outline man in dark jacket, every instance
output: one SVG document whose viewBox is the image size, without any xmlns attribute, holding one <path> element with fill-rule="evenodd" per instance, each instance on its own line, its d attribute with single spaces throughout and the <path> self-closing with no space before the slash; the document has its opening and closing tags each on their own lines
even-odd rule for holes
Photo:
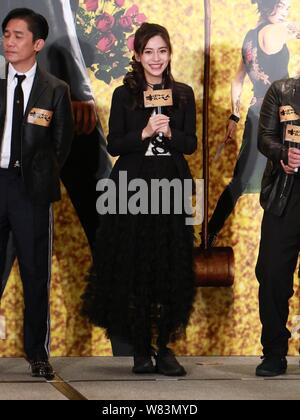
<svg viewBox="0 0 300 420">
<path fill-rule="evenodd" d="M 300 152 L 298 148 L 300 143 L 300 79 L 288 79 L 276 82 L 271 86 L 265 97 L 261 111 L 258 136 L 258 144 L 260 151 L 269 158 L 262 182 L 261 204 L 265 211 L 262 223 L 260 248 L 256 271 L 257 278 L 260 284 L 259 295 L 260 316 L 262 324 L 263 361 L 256 369 L 257 376 L 276 376 L 286 372 L 287 364 L 288 341 L 291 335 L 286 325 L 289 313 L 289 300 L 293 294 L 293 276 L 297 263 L 300 246 L 300 171 Z"/>
<path fill-rule="evenodd" d="M 84 47 L 90 52 L 91 46 L 81 43 L 77 36 L 74 16 L 78 7 L 78 0 L 1 0 L 0 17 L 6 15 L 12 8 L 24 7 L 32 9 L 46 17 L 49 24 L 49 34 L 45 47 L 37 57 L 37 61 L 41 67 L 67 83 L 70 87 L 75 123 L 75 134 L 70 153 L 61 173 L 61 178 L 67 190 L 84 230 L 90 246 L 94 243 L 96 229 L 98 224 L 98 217 L 95 207 L 97 197 L 96 186 L 98 180 L 109 176 L 112 165 L 106 149 L 106 143 L 100 122 L 97 114 L 94 96 L 87 72 L 82 50 Z"/>
<path fill-rule="evenodd" d="M 52 74 L 68 83 L 70 87 L 76 129 L 70 153 L 61 171 L 61 178 L 77 213 L 91 248 L 93 247 L 99 217 L 96 211 L 96 201 L 97 197 L 96 186 L 98 180 L 109 176 L 112 165 L 106 149 L 106 143 L 100 122 L 97 116 L 95 102 L 83 55 L 85 49 L 91 54 L 91 46 L 84 44 L 77 37 L 74 17 L 78 7 L 78 0 L 1 0 L 0 18 L 5 16 L 12 8 L 21 7 L 28 7 L 45 16 L 50 26 L 46 45 L 37 57 L 40 65 Z M 4 272 L 0 274 L 0 298 L 3 292 L 15 258 L 15 252 L 11 234 L 6 254 L 6 262 Z M 116 337 L 111 339 L 114 356 L 128 356 L 132 354 L 131 346 Z M 0 79 L 2 61 L 0 59 Z"/>
<path fill-rule="evenodd" d="M 13 232 L 24 292 L 25 309 L 24 316 L 24 349 L 31 366 L 31 375 L 38 377 L 53 377 L 53 370 L 48 360 L 50 331 L 49 312 L 49 286 L 51 274 L 52 234 L 52 208 L 51 203 L 60 199 L 60 171 L 66 161 L 71 145 L 73 134 L 73 115 L 69 88 L 67 84 L 39 68 L 36 61 L 36 55 L 43 49 L 48 33 L 48 23 L 44 17 L 28 9 L 13 9 L 3 21 L 3 49 L 8 66 L 6 79 L 1 80 L 0 93 L 0 273 L 3 273 L 9 232 Z"/>
<path fill-rule="evenodd" d="M 98 224 L 98 217 L 95 205 L 97 197 L 96 184 L 99 179 L 108 177 L 111 169 L 111 162 L 106 149 L 106 144 L 99 119 L 96 112 L 96 106 L 82 53 L 76 33 L 74 18 L 78 5 L 78 0 L 26 0 L 1 0 L 0 19 L 4 18 L 11 9 L 21 7 L 27 7 L 44 16 L 48 20 L 50 27 L 46 45 L 37 57 L 40 66 L 69 84 L 70 88 L 75 120 L 76 130 L 70 153 L 61 172 L 61 178 L 77 213 L 91 248 L 94 242 L 96 229 Z M 1 280 L 4 285 L 10 273 L 15 256 L 15 251 L 10 240 L 7 254 L 6 269 Z M 1 74 L 2 59 L 0 65 L 0 78 Z"/>
</svg>

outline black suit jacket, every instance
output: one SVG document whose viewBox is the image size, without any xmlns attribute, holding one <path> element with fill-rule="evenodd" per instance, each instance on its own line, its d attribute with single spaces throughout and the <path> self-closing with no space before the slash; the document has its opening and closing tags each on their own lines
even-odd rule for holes
<svg viewBox="0 0 300 420">
<path fill-rule="evenodd" d="M 111 178 L 117 182 L 119 171 L 127 171 L 128 181 L 139 176 L 140 169 L 143 162 L 144 157 L 149 145 L 150 139 L 146 139 L 142 142 L 142 131 L 146 126 L 151 115 L 153 109 L 138 108 L 132 109 L 133 98 L 130 89 L 124 85 L 116 89 L 113 94 L 109 124 L 108 147 L 108 152 L 113 156 L 119 156 L 111 174 Z M 170 109 L 170 125 L 172 132 L 172 138 L 168 143 L 170 151 L 178 170 L 181 179 L 191 179 L 192 177 L 187 163 L 183 154 L 191 154 L 197 149 L 196 124 L 196 110 L 193 90 L 188 86 L 181 83 L 176 83 L 175 88 L 185 99 L 179 106 L 175 106 Z"/>
<path fill-rule="evenodd" d="M 24 116 L 22 130 L 22 153 L 21 157 L 22 175 L 27 192 L 33 200 L 40 203 L 44 203 L 56 201 L 60 199 L 60 181 L 59 179 L 60 171 L 68 155 L 70 149 L 73 136 L 73 116 L 69 88 L 67 84 L 46 72 L 41 71 L 38 67 L 26 110 Z M 2 142 L 6 110 L 6 81 L 2 80 L 0 90 L 0 147 Z M 46 121 L 45 118 L 38 119 L 36 122 L 32 122 L 32 113 L 34 110 L 43 114 L 50 115 L 53 113 L 50 121 Z"/>
</svg>

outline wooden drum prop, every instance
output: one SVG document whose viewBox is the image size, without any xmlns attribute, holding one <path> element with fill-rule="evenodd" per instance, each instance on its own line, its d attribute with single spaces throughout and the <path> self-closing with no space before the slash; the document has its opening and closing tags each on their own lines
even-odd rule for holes
<svg viewBox="0 0 300 420">
<path fill-rule="evenodd" d="M 209 117 L 209 95 L 210 73 L 211 27 L 211 15 L 210 0 L 204 0 L 205 14 L 205 44 L 204 79 L 203 110 L 203 133 L 202 137 L 203 145 L 203 166 L 204 188 L 204 220 L 202 228 L 202 235 L 203 241 L 202 245 L 194 250 L 194 261 L 197 287 L 229 287 L 233 285 L 234 281 L 234 253 L 232 247 L 212 247 L 208 248 L 208 210 L 209 188 L 209 154 L 208 139 Z"/>
</svg>

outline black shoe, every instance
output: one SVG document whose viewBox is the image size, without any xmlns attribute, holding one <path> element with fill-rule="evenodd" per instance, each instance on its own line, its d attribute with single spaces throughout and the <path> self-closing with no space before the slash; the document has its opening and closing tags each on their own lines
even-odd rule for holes
<svg viewBox="0 0 300 420">
<path fill-rule="evenodd" d="M 186 372 L 184 368 L 179 363 L 176 359 L 172 351 L 168 348 L 160 349 L 156 356 L 156 366 L 157 372 L 167 376 L 182 376 L 186 375 Z"/>
<path fill-rule="evenodd" d="M 153 363 L 151 356 L 138 356 L 134 355 L 134 365 L 132 369 L 132 372 L 136 374 L 148 374 L 155 373 L 156 369 Z"/>
<path fill-rule="evenodd" d="M 54 377 L 55 373 L 53 369 L 48 360 L 29 360 L 31 371 L 31 376 L 34 377 L 42 377 L 47 379 L 48 380 L 52 380 Z"/>
<path fill-rule="evenodd" d="M 263 360 L 261 364 L 256 368 L 256 376 L 265 377 L 273 377 L 281 375 L 286 373 L 287 367 L 287 361 L 285 357 L 275 356 L 266 356 L 262 358 Z"/>
</svg>

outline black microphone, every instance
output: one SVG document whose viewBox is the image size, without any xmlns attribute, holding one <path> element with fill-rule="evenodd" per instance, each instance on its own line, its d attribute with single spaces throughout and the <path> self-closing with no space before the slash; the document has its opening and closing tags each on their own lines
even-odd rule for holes
<svg viewBox="0 0 300 420">
<path fill-rule="evenodd" d="M 156 90 L 161 90 L 163 89 L 163 85 L 161 84 L 154 84 L 153 87 L 154 92 Z M 162 111 L 161 106 L 157 106 L 159 107 L 155 107 L 156 112 L 157 116 L 158 114 L 162 114 Z M 161 132 L 158 133 L 160 139 L 164 138 L 163 137 L 163 133 Z"/>
</svg>

